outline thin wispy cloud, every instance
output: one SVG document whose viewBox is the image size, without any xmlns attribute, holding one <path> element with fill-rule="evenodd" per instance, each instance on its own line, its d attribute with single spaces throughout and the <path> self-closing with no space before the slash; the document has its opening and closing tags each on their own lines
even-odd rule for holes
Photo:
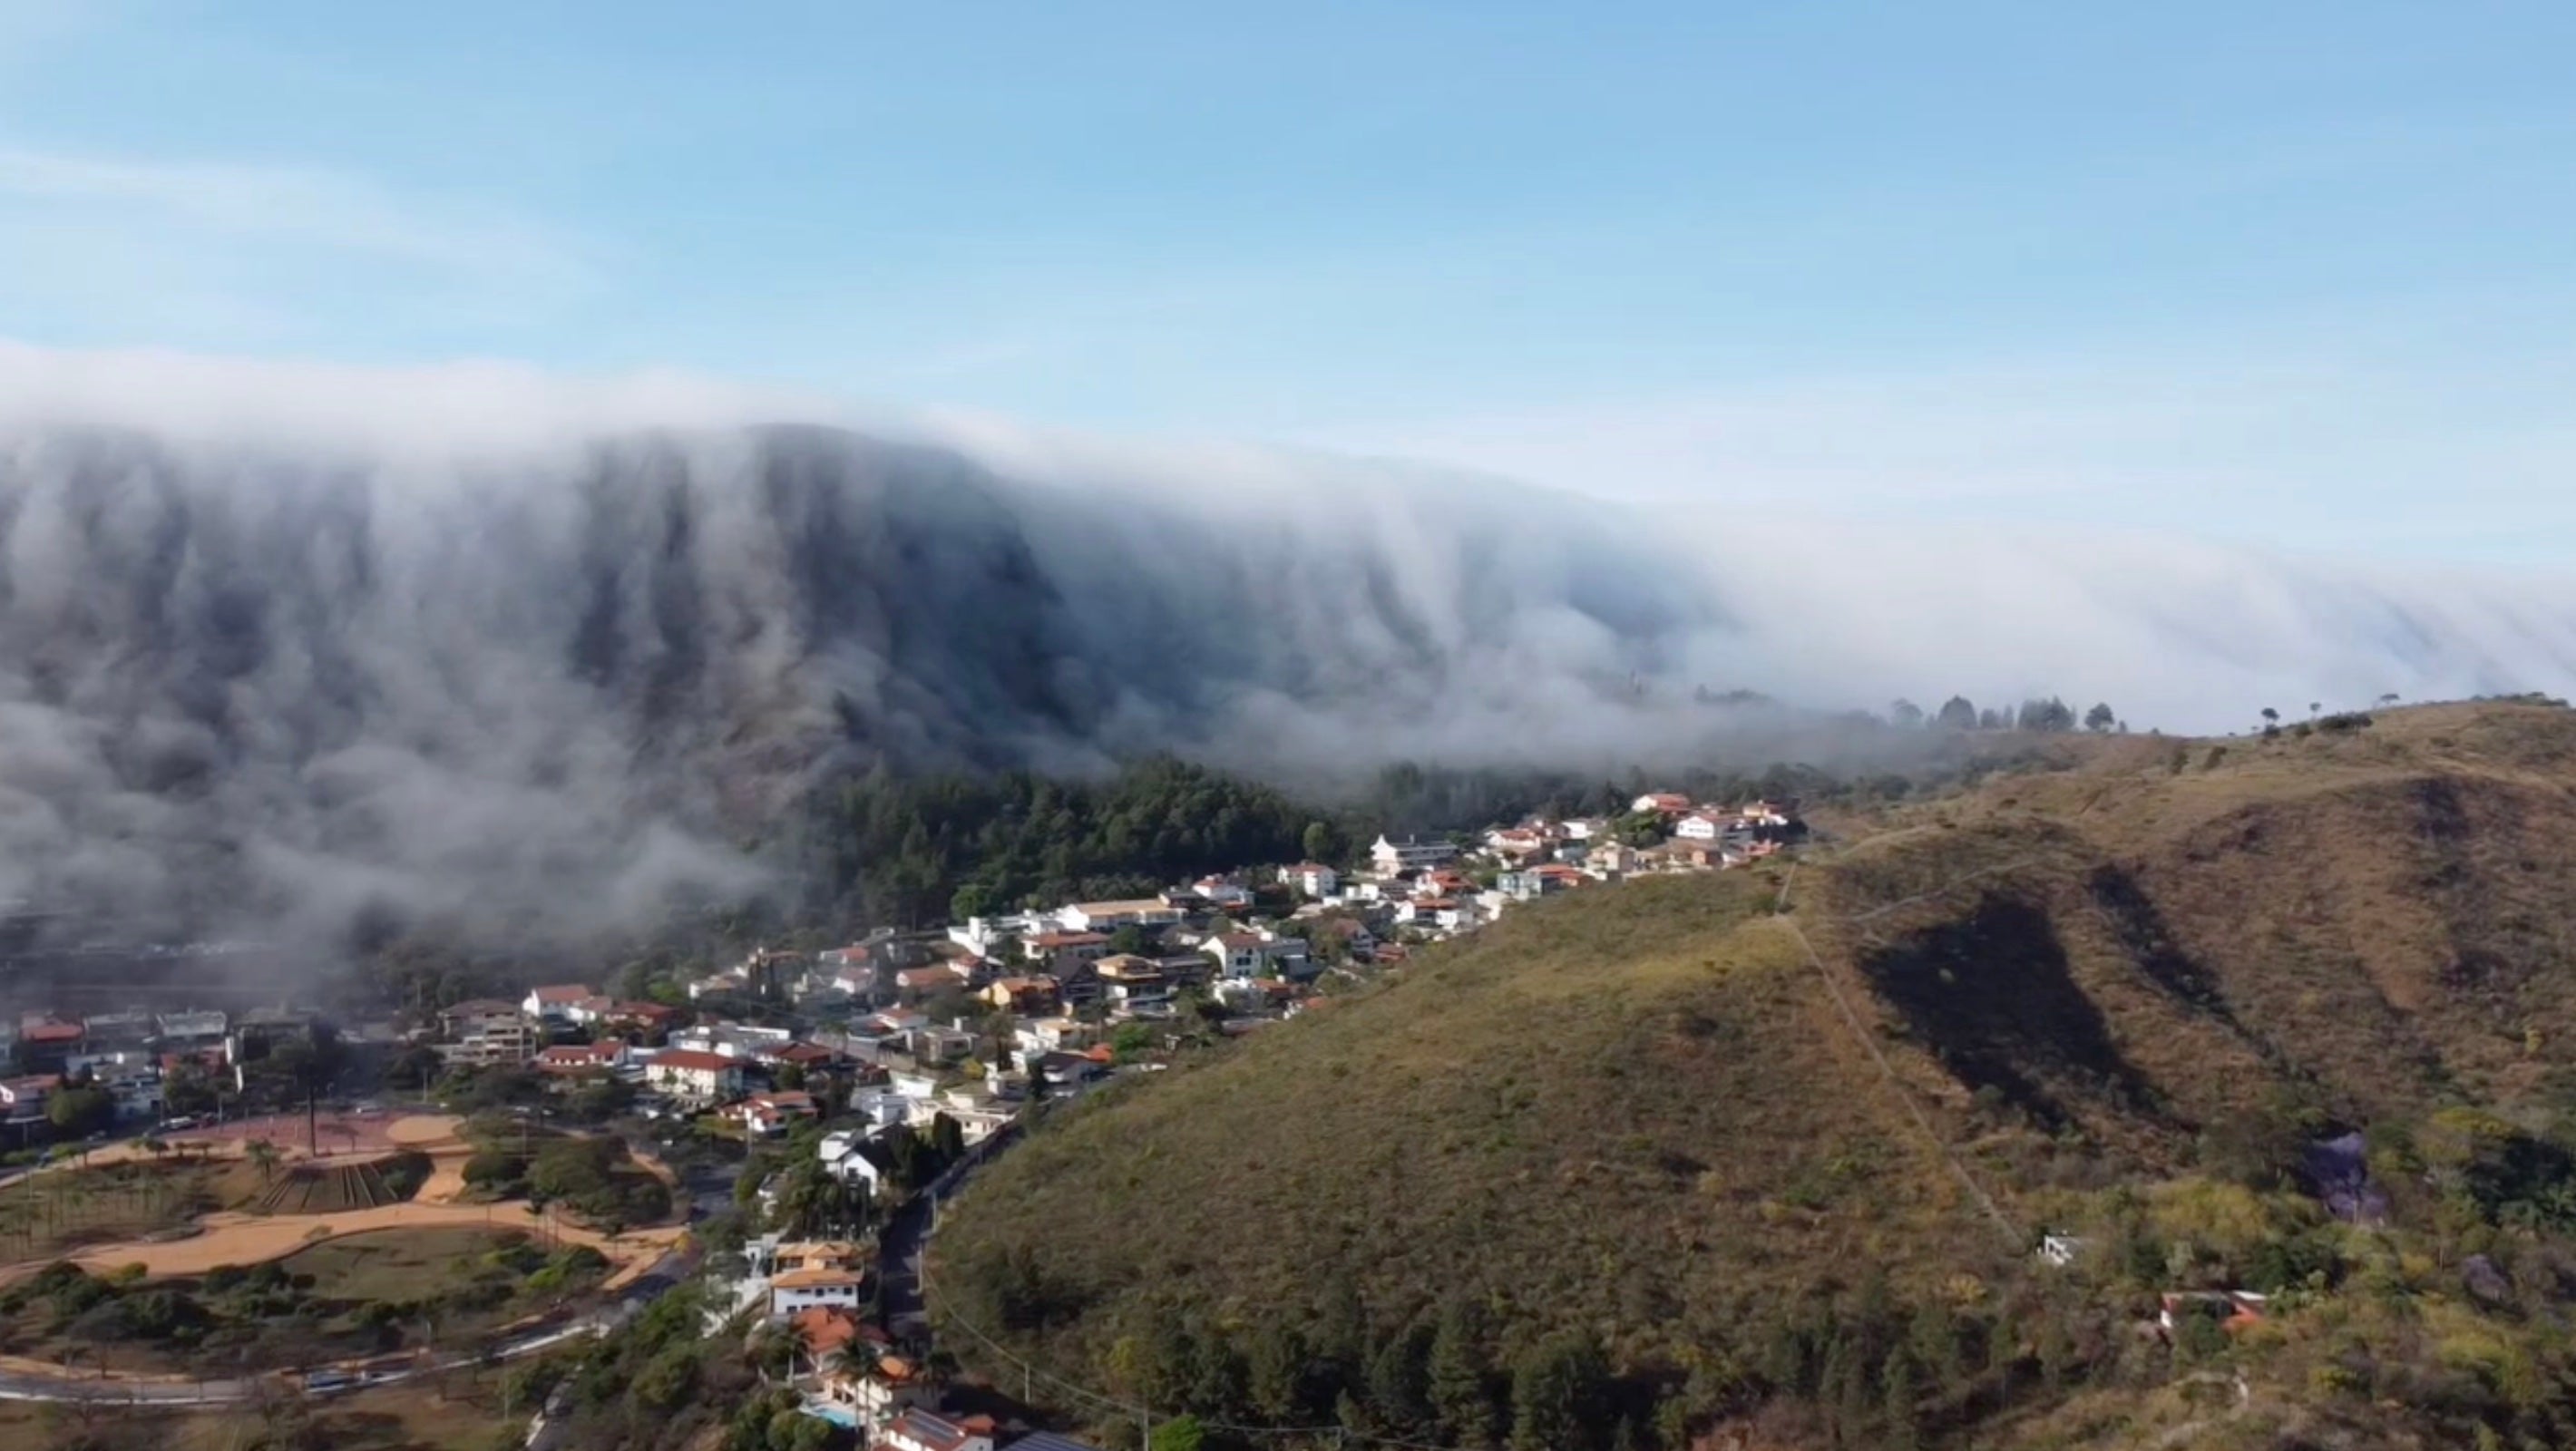
<svg viewBox="0 0 2576 1451">
<path fill-rule="evenodd" d="M 364 178 L 310 167 L 122 158 L 0 147 L 0 193 L 28 202 L 122 205 L 174 223 L 234 237 L 277 239 L 369 254 L 461 272 L 582 281 L 592 267 L 571 244 L 536 227 L 462 203 L 429 201 L 396 194 Z"/>
<path fill-rule="evenodd" d="M 0 143 L 0 309 L 58 337 L 104 342 L 139 340 L 296 347 L 329 340 L 354 302 L 382 320 L 410 317 L 429 324 L 493 326 L 514 319 L 556 315 L 602 293 L 608 274 L 596 247 L 476 199 L 402 191 L 358 174 L 305 165 L 135 156 Z"/>
</svg>

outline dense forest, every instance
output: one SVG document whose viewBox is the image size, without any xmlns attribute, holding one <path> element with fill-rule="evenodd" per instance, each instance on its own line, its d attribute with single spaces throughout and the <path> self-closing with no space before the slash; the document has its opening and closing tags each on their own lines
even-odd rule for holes
<svg viewBox="0 0 2576 1451">
<path fill-rule="evenodd" d="M 817 805 L 817 867 L 839 910 L 867 923 L 915 926 L 1045 901 L 1149 895 L 1164 885 L 1204 873 L 1342 850 L 1342 838 L 1333 823 L 1275 790 L 1167 757 L 1136 762 L 1105 782 L 1062 781 L 1022 772 L 979 777 L 900 778 L 881 771 L 839 782 Z"/>
</svg>

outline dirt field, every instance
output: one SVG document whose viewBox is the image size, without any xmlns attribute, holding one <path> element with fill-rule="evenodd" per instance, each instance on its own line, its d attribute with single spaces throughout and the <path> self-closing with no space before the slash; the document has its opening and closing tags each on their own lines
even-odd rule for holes
<svg viewBox="0 0 2576 1451">
<path fill-rule="evenodd" d="M 70 1258 L 96 1273 L 139 1264 L 150 1277 L 198 1275 L 219 1265 L 248 1265 L 279 1258 L 333 1238 L 399 1229 L 484 1229 L 544 1234 L 558 1241 L 595 1247 L 616 1266 L 605 1285 L 612 1290 L 634 1280 L 685 1237 L 685 1225 L 671 1224 L 607 1236 L 552 1214 L 542 1221 L 525 1203 L 464 1205 L 461 1166 L 470 1151 L 454 1117 L 416 1115 L 397 1118 L 350 1120 L 366 1133 L 343 1141 L 367 1146 L 338 1152 L 384 1154 L 401 1149 L 430 1155 L 433 1173 L 413 1201 L 334 1213 L 271 1216 L 230 1211 L 202 1216 L 199 1235 L 167 1242 L 127 1240 L 88 1246 Z M 228 1133 L 188 1138 L 218 1156 L 236 1152 L 270 1120 L 227 1126 Z M 0 1266 L 0 1284 L 37 1272 L 40 1262 Z M 137 1146 L 120 1145 L 93 1158 L 94 1163 L 144 1155 Z M 668 1181 L 668 1169 L 647 1159 L 637 1161 Z M 289 1163 L 305 1160 L 300 1148 L 285 1153 Z M 297 1145 L 302 1142 L 302 1121 L 294 1120 Z"/>
</svg>

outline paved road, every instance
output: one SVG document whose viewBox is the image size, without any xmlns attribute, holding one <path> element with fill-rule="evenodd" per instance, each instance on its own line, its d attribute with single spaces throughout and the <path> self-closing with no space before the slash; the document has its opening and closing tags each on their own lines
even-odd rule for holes
<svg viewBox="0 0 2576 1451">
<path fill-rule="evenodd" d="M 939 1204 L 963 1188 L 976 1170 L 1016 1142 L 1022 1125 L 1014 1120 L 980 1142 L 960 1162 L 947 1171 L 923 1193 L 912 1198 L 889 1221 L 880 1238 L 879 1267 L 885 1283 L 885 1303 L 889 1329 L 899 1333 L 913 1330 L 926 1335 L 929 1329 L 919 1282 L 920 1257 L 937 1228 Z"/>
</svg>

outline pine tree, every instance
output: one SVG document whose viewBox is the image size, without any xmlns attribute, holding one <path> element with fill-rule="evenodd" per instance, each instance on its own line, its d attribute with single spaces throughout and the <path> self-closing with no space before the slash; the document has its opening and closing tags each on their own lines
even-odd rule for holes
<svg viewBox="0 0 2576 1451">
<path fill-rule="evenodd" d="M 1473 1302 L 1459 1301 L 1447 1306 L 1440 1316 L 1431 1345 L 1427 1370 L 1427 1396 L 1442 1435 L 1457 1447 L 1484 1448 L 1493 1444 L 1498 1431 L 1493 1371 L 1485 1339 L 1484 1319 Z"/>
<path fill-rule="evenodd" d="M 1424 1432 L 1434 1415 L 1428 1401 L 1428 1361 L 1432 1332 L 1418 1325 L 1385 1341 L 1371 1361 L 1367 1380 L 1368 1398 L 1382 1426 L 1400 1438 L 1410 1438 Z"/>
<path fill-rule="evenodd" d="M 1296 1425 L 1309 1418 L 1311 1402 L 1307 1383 L 1309 1354 L 1302 1336 L 1294 1326 L 1265 1321 L 1255 1333 L 1248 1354 L 1247 1385 L 1249 1403 L 1256 1415 L 1275 1425 Z"/>
<path fill-rule="evenodd" d="M 1918 1396 L 1911 1355 L 1901 1351 L 1888 1357 L 1882 1375 L 1885 1426 L 1884 1445 L 1891 1451 L 1914 1451 L 1919 1444 L 1918 1415 Z"/>
<path fill-rule="evenodd" d="M 1599 1347 L 1580 1336 L 1562 1336 L 1547 1343 L 1522 1360 L 1513 1377 L 1511 1451 L 1598 1451 L 1604 1426 L 1600 1407 L 1608 1375 Z"/>
</svg>

